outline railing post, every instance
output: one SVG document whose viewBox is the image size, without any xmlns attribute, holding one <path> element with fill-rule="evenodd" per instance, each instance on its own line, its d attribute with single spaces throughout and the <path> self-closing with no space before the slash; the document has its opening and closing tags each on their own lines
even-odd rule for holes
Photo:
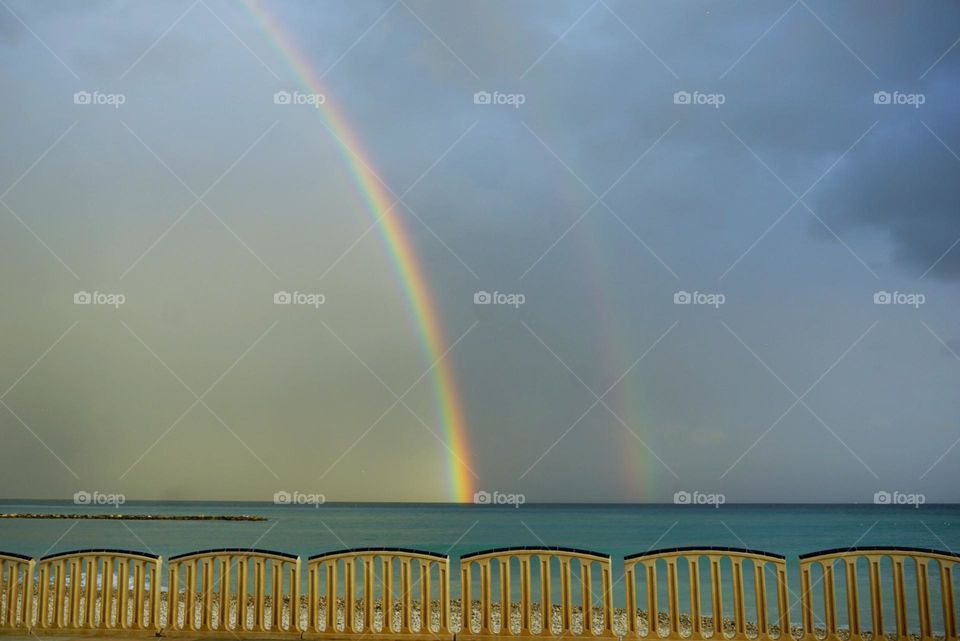
<svg viewBox="0 0 960 641">
<path fill-rule="evenodd" d="M 691 634 L 695 637 L 702 637 L 701 608 L 701 594 L 699 564 L 700 555 L 695 555 L 690 558 L 688 562 L 689 575 L 690 579 L 691 617 Z"/>
<path fill-rule="evenodd" d="M 347 557 L 344 561 L 344 590 L 345 612 L 345 631 L 359 632 L 356 625 L 355 608 L 355 560 Z M 384 617 L 392 622 L 392 604 L 390 610 L 384 609 Z"/>
<path fill-rule="evenodd" d="M 766 562 L 754 560 L 753 564 L 754 570 L 754 577 L 756 609 L 758 638 L 768 635 L 767 618 L 767 607 L 766 576 L 765 572 L 766 566 Z"/>
<path fill-rule="evenodd" d="M 329 633 L 337 631 L 338 592 L 337 577 L 337 560 L 332 560 L 327 565 L 326 579 L 327 587 L 326 618 L 326 626 L 325 631 Z M 386 617 L 384 620 L 386 627 Z"/>
<path fill-rule="evenodd" d="M 531 580 L 530 559 L 530 555 L 523 555 L 519 557 L 520 561 L 520 597 L 521 619 L 521 635 L 525 636 L 530 634 L 531 605 L 531 595 L 530 584 Z"/>
<path fill-rule="evenodd" d="M 825 606 L 825 623 L 828 637 L 834 637 L 836 634 L 835 599 L 834 566 L 832 560 L 820 563 L 823 570 L 823 593 Z"/>
<path fill-rule="evenodd" d="M 421 633 L 431 633 L 432 629 L 432 597 L 431 593 L 432 573 L 433 562 L 427 562 L 421 561 L 419 566 L 420 570 L 421 596 Z"/>
<path fill-rule="evenodd" d="M 290 631 L 298 631 L 302 633 L 304 630 L 301 625 L 300 616 L 300 605 L 301 557 L 297 556 L 292 566 L 290 575 L 291 589 L 290 602 L 291 600 L 289 627 Z"/>
<path fill-rule="evenodd" d="M 680 636 L 680 621 L 679 598 L 678 587 L 677 562 L 677 558 L 669 558 L 666 560 L 667 566 L 667 585 L 668 605 L 669 627 L 671 635 L 675 637 Z"/>
<path fill-rule="evenodd" d="M 732 558 L 734 614 L 735 634 L 742 637 L 745 633 L 746 629 L 745 612 L 745 601 L 743 573 L 743 561 L 739 558 Z"/>
<path fill-rule="evenodd" d="M 612 568 L 612 561 L 608 558 L 606 562 L 601 565 L 601 572 L 603 600 L 604 632 L 607 636 L 612 636 L 613 632 L 613 603 Z"/>
<path fill-rule="evenodd" d="M 551 557 L 548 555 L 539 557 L 540 562 L 541 604 L 541 634 L 546 635 L 552 635 L 552 612 L 551 575 Z"/>
<path fill-rule="evenodd" d="M 69 592 L 67 595 L 69 606 L 69 617 L 65 622 L 67 627 L 75 629 L 80 626 L 79 613 L 81 590 L 81 560 L 76 558 L 71 558 L 68 564 L 65 562 L 65 571 L 67 566 L 69 567 L 69 580 L 70 578 Z M 66 581 L 66 575 L 63 580 Z"/>
<path fill-rule="evenodd" d="M 471 621 L 472 617 L 471 583 L 472 575 L 472 568 L 469 560 L 466 565 L 462 565 L 461 570 L 461 633 L 470 634 L 472 631 Z"/>
<path fill-rule="evenodd" d="M 906 608 L 903 569 L 903 557 L 898 555 L 893 557 L 894 575 L 894 596 L 896 617 L 897 633 L 899 638 L 906 638 L 908 627 L 907 612 Z"/>
<path fill-rule="evenodd" d="M 318 576 L 318 567 L 311 565 L 308 567 L 307 606 L 307 629 L 311 632 L 319 632 L 319 598 L 317 586 Z"/>
<path fill-rule="evenodd" d="M 138 629 L 142 629 L 144 624 L 144 616 L 143 612 L 144 606 L 144 580 L 148 569 L 142 561 L 138 561 L 135 566 L 134 597 L 135 604 L 132 625 Z"/>
<path fill-rule="evenodd" d="M 23 584 L 24 596 L 22 602 L 22 611 L 26 628 L 30 631 L 33 627 L 33 611 L 35 608 L 35 600 L 33 586 L 36 561 L 31 559 L 28 564 L 27 570 L 23 580 Z"/>
<path fill-rule="evenodd" d="M 167 598 L 168 602 L 166 627 L 172 629 L 179 629 L 179 576 L 180 562 L 169 562 L 168 583 L 168 591 Z M 103 619 L 106 625 L 108 616 L 108 609 L 106 605 L 106 581 L 104 581 L 104 594 Z M 104 574 L 106 571 L 106 563 L 104 566 Z"/>
<path fill-rule="evenodd" d="M 249 608 L 248 606 L 249 578 L 249 574 L 250 570 L 248 561 L 245 556 L 239 556 L 237 562 L 237 619 L 236 628 L 238 631 L 243 630 L 247 630 L 247 624 Z"/>
<path fill-rule="evenodd" d="M 65 561 L 61 560 L 55 564 L 56 569 L 55 586 L 55 607 L 53 627 L 59 629 L 64 627 L 65 619 L 64 615 L 63 604 L 65 596 L 66 584 L 66 565 Z"/>
<path fill-rule="evenodd" d="M 711 584 L 712 613 L 714 629 L 713 635 L 723 634 L 723 613 L 722 580 L 720 562 L 720 558 L 712 555 L 709 558 L 710 562 Z"/>
<path fill-rule="evenodd" d="M 440 595 L 441 601 L 440 605 L 441 609 L 440 632 L 450 632 L 451 623 L 450 620 L 450 572 L 449 557 L 440 565 Z"/>
<path fill-rule="evenodd" d="M 856 558 L 844 558 L 845 568 L 846 594 L 847 600 L 847 613 L 849 630 L 851 635 L 860 635 L 859 606 L 859 597 L 858 592 Z"/>
<path fill-rule="evenodd" d="M 282 630 L 282 622 L 284 601 L 282 587 L 285 562 L 274 560 L 271 562 L 272 584 L 272 593 L 271 600 L 272 604 L 271 613 L 271 631 L 278 631 Z M 291 603 L 291 609 L 294 604 Z"/>
<path fill-rule="evenodd" d="M 643 562 L 646 572 L 646 585 L 648 604 L 648 633 L 652 636 L 656 638 L 659 634 L 658 597 L 658 590 L 656 566 L 656 561 Z"/>
<path fill-rule="evenodd" d="M 160 619 L 160 595 L 162 579 L 162 557 L 158 556 L 151 569 L 152 570 L 150 596 L 150 619 L 151 627 L 159 634 L 162 629 L 162 623 Z"/>
<path fill-rule="evenodd" d="M 412 591 L 411 562 L 409 558 L 403 558 L 401 563 L 402 585 L 402 592 L 403 610 L 401 620 L 401 632 L 411 633 L 412 603 Z"/>
<path fill-rule="evenodd" d="M 201 612 L 200 627 L 203 631 L 212 629 L 213 623 L 212 619 L 213 607 L 213 589 L 214 559 L 206 558 L 199 563 L 200 578 L 200 582 L 202 594 L 201 599 Z"/>
<path fill-rule="evenodd" d="M 778 612 L 781 635 L 790 635 L 790 606 L 788 597 L 789 585 L 785 561 L 783 564 L 777 567 Z"/>
<path fill-rule="evenodd" d="M 869 558 L 869 574 L 871 607 L 872 623 L 874 638 L 881 638 L 884 632 L 883 611 L 880 570 L 880 558 Z"/>
<path fill-rule="evenodd" d="M 928 569 L 926 560 L 921 558 L 914 558 L 916 574 L 918 615 L 920 626 L 920 634 L 922 639 L 928 639 L 931 635 L 931 615 L 929 605 Z"/>
<path fill-rule="evenodd" d="M 940 558 L 937 563 L 940 569 L 942 606 L 944 625 L 944 631 L 946 639 L 955 638 L 957 635 L 956 618 L 954 607 L 954 594 L 953 589 L 952 566 Z"/>
<path fill-rule="evenodd" d="M 625 560 L 624 567 L 624 574 L 626 598 L 627 631 L 630 636 L 634 636 L 636 632 L 636 591 L 634 563 Z"/>
<path fill-rule="evenodd" d="M 584 635 L 592 635 L 592 561 L 581 560 L 581 572 L 583 620 L 583 631 Z"/>
<path fill-rule="evenodd" d="M 480 634 L 489 634 L 491 631 L 492 609 L 492 591 L 491 564 L 488 559 L 480 563 Z"/>
</svg>

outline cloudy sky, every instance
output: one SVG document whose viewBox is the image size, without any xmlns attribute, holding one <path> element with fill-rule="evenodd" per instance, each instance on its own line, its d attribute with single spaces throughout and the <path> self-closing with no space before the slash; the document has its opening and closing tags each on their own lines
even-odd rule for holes
<svg viewBox="0 0 960 641">
<path fill-rule="evenodd" d="M 474 490 L 523 492 L 529 501 L 669 501 L 677 490 L 725 493 L 728 501 L 870 501 L 877 490 L 925 493 L 929 502 L 960 500 L 960 331 L 956 316 L 960 281 L 960 7 L 950 2 L 444 1 L 241 1 L 91 2 L 4 0 L 0 5 L 0 310 L 0 463 L 4 498 L 65 498 L 79 489 L 125 492 L 129 498 L 268 500 L 277 489 L 323 492 L 329 500 L 451 500 L 451 468 Z M 435 304 L 442 367 L 436 364 L 384 232 L 388 219 L 403 227 Z M 438 409 L 437 376 L 453 372 L 465 419 L 464 447 L 457 449 Z M 350 163 L 365 164 L 397 206 L 381 219 L 356 188 Z M 322 295 L 323 305 L 274 305 L 277 291 Z M 321 83 L 308 89 L 292 50 Z M 476 292 L 521 295 L 475 305 Z M 275 93 L 285 92 L 307 104 L 275 104 Z M 89 305 L 74 304 L 79 291 L 98 295 Z"/>
</svg>

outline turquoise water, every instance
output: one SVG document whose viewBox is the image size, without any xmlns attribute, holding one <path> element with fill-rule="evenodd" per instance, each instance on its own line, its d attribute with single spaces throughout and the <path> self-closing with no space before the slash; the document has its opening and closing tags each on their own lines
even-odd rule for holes
<svg viewBox="0 0 960 641">
<path fill-rule="evenodd" d="M 621 556 L 654 548 L 697 545 L 746 547 L 785 554 L 790 558 L 804 552 L 855 545 L 894 545 L 960 550 L 960 505 L 889 506 L 861 505 L 726 505 L 722 506 L 530 504 L 514 507 L 437 504 L 362 504 L 330 503 L 316 507 L 275 505 L 266 503 L 130 502 L 118 510 L 125 513 L 231 515 L 248 514 L 267 517 L 266 522 L 0 520 L 0 550 L 35 555 L 92 547 L 114 547 L 151 551 L 165 557 L 197 549 L 253 546 L 305 555 L 347 547 L 386 546 L 409 547 L 450 554 L 454 559 L 463 553 L 493 547 L 542 544 L 580 548 L 610 553 L 616 562 Z M 112 510 L 60 502 L 0 501 L 0 512 L 102 513 Z"/>
<path fill-rule="evenodd" d="M 885 505 L 726 505 L 720 507 L 679 505 L 591 505 L 531 504 L 515 507 L 438 504 L 358 504 L 330 503 L 317 507 L 276 505 L 264 503 L 132 502 L 121 507 L 124 513 L 233 515 L 246 514 L 267 517 L 266 522 L 0 520 L 0 550 L 35 556 L 70 550 L 104 547 L 148 551 L 165 557 L 202 549 L 230 547 L 271 549 L 307 556 L 321 552 L 354 547 L 408 547 L 449 554 L 453 563 L 464 553 L 493 547 L 547 545 L 579 548 L 612 554 L 615 581 L 621 576 L 623 555 L 659 548 L 696 545 L 742 547 L 786 554 L 792 590 L 799 595 L 798 554 L 837 547 L 884 545 L 960 550 L 960 505 L 889 506 Z M 102 507 L 79 507 L 69 503 L 9 501 L 0 504 L 0 512 L 108 512 Z M 613 593 L 617 603 L 624 603 L 623 582 L 617 582 Z"/>
</svg>

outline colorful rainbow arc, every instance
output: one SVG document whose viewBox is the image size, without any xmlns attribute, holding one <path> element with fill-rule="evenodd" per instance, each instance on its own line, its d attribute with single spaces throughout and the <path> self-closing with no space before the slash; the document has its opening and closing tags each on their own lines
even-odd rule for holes
<svg viewBox="0 0 960 641">
<path fill-rule="evenodd" d="M 467 435 L 467 428 L 453 370 L 445 357 L 446 343 L 433 300 L 410 240 L 386 190 L 373 171 L 357 135 L 352 131 L 347 120 L 323 89 L 309 61 L 273 15 L 258 0 L 246 0 L 245 5 L 264 32 L 271 44 L 291 68 L 305 92 L 327 96 L 319 111 L 332 132 L 358 191 L 370 213 L 378 223 L 382 237 L 388 249 L 420 333 L 421 339 L 434 364 L 435 395 L 445 434 L 448 451 L 448 470 L 452 499 L 459 502 L 471 502 L 474 493 Z"/>
</svg>

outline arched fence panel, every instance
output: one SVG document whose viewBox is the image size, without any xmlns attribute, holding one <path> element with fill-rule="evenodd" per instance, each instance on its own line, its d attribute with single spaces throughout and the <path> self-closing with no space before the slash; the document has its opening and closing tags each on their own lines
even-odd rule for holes
<svg viewBox="0 0 960 641">
<path fill-rule="evenodd" d="M 461 587 L 461 623 L 459 637 L 481 638 L 487 636 L 591 636 L 614 637 L 611 559 L 607 554 L 567 548 L 514 547 L 490 550 L 464 555 L 460 561 Z"/>
<path fill-rule="evenodd" d="M 929 549 L 894 547 L 858 547 L 845 549 L 828 550 L 800 555 L 800 566 L 804 632 L 808 639 L 847 640 L 875 639 L 884 634 L 904 638 L 912 637 L 927 641 L 936 638 L 957 639 L 957 603 L 955 599 L 955 574 L 960 555 Z"/>
<path fill-rule="evenodd" d="M 34 561 L 30 557 L 9 553 L 0 552 L 0 630 L 8 630 L 23 631 L 29 628 L 31 624 Z"/>
<path fill-rule="evenodd" d="M 624 560 L 624 580 L 626 584 L 627 637 L 655 638 L 732 639 L 786 639 L 785 633 L 790 631 L 787 575 L 785 558 L 778 554 L 744 549 L 716 547 L 692 547 L 658 550 L 626 556 Z"/>
<path fill-rule="evenodd" d="M 450 624 L 449 560 L 446 555 L 401 548 L 358 548 L 321 554 L 310 557 L 307 564 L 307 597 L 304 636 L 348 638 L 352 635 L 359 637 L 400 636 L 407 638 L 443 639 L 453 637 Z"/>
<path fill-rule="evenodd" d="M 103 549 L 75 551 L 50 555 L 42 558 L 36 563 L 39 584 L 34 597 L 35 601 L 32 625 L 33 630 L 54 631 L 120 631 L 127 633 L 140 631 L 154 634 L 161 629 L 159 600 L 161 568 L 160 557 L 148 553 Z"/>
<path fill-rule="evenodd" d="M 286 553 L 248 549 L 222 549 L 195 552 L 171 557 L 168 562 L 169 569 L 166 622 L 164 630 L 166 634 L 194 634 L 199 632 L 234 636 L 244 633 L 274 636 L 299 636 L 300 586 L 300 558 Z"/>
</svg>

